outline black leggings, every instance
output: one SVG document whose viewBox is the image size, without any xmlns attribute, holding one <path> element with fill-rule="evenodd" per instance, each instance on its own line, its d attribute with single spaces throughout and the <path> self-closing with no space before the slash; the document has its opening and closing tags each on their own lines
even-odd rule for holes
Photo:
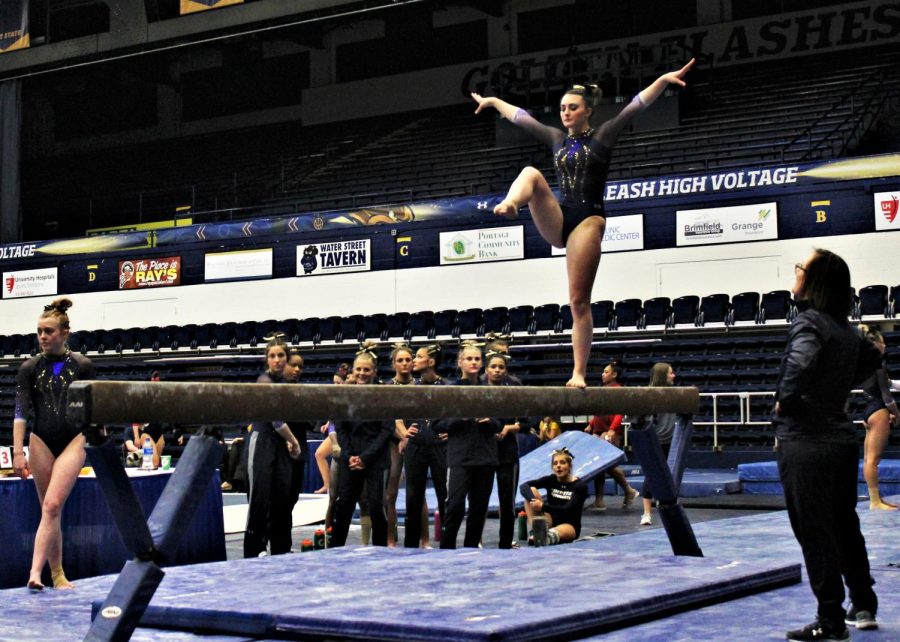
<svg viewBox="0 0 900 642">
<path fill-rule="evenodd" d="M 519 462 L 512 463 L 501 463 L 497 468 L 496 474 L 499 504 L 499 513 L 500 523 L 498 548 L 507 549 L 511 548 L 514 535 L 516 515 L 515 509 L 516 493 L 518 486 Z"/>
</svg>

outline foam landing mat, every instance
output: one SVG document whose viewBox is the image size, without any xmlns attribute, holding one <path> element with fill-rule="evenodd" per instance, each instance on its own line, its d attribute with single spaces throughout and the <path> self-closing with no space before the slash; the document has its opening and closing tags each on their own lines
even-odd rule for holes
<svg viewBox="0 0 900 642">
<path fill-rule="evenodd" d="M 142 621 L 141 626 L 284 639 L 318 637 L 361 640 L 536 640 L 570 638 L 623 627 L 679 612 L 799 582 L 800 565 L 771 561 L 620 554 L 583 544 L 519 550 L 458 549 L 454 551 L 352 547 L 281 556 L 169 568 Z M 615 591 L 603 590 L 614 581 Z"/>
</svg>

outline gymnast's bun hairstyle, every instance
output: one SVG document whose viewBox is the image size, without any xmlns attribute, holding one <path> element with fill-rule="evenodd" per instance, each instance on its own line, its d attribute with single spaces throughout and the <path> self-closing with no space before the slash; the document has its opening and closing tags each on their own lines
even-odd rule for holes
<svg viewBox="0 0 900 642">
<path fill-rule="evenodd" d="M 488 364 L 495 358 L 499 358 L 508 364 L 511 358 L 509 354 L 507 353 L 496 350 L 488 349 L 485 353 L 485 363 Z"/>
<path fill-rule="evenodd" d="M 570 95 L 577 95 L 582 97 L 588 107 L 593 109 L 600 101 L 602 97 L 602 90 L 597 84 L 589 84 L 585 85 L 577 84 L 566 90 L 565 94 Z"/>
<path fill-rule="evenodd" d="M 864 324 L 860 324 L 859 327 L 860 330 L 868 340 L 874 343 L 884 343 L 884 338 L 880 331 L 876 328 Z"/>
<path fill-rule="evenodd" d="M 354 362 L 361 359 L 370 361 L 373 366 L 377 366 L 377 358 L 376 343 L 372 341 L 367 341 L 359 345 L 361 346 L 355 354 Z"/>
<path fill-rule="evenodd" d="M 55 300 L 51 303 L 45 306 L 40 318 L 55 318 L 58 322 L 60 329 L 69 329 L 70 326 L 67 311 L 74 303 L 69 299 L 64 297 Z"/>
<path fill-rule="evenodd" d="M 440 344 L 431 344 L 424 347 L 429 357 L 434 360 L 434 367 L 437 368 L 441 364 L 443 356 L 443 350 Z"/>
<path fill-rule="evenodd" d="M 389 356 L 392 364 L 397 356 L 400 352 L 406 352 L 413 356 L 414 352 L 407 343 L 395 343 L 393 345 L 393 349 Z"/>
</svg>

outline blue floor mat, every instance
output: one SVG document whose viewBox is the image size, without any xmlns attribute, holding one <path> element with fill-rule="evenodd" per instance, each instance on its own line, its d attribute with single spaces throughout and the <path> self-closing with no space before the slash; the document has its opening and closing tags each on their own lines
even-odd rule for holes
<svg viewBox="0 0 900 642">
<path fill-rule="evenodd" d="M 356 639 L 460 641 L 465 640 L 530 640 L 569 637 L 650 619 L 668 613 L 800 581 L 799 564 L 768 561 L 609 553 L 588 544 L 516 551 L 464 549 L 454 551 L 352 547 L 303 554 L 171 568 L 149 606 L 141 625 L 206 630 L 217 633 L 265 636 L 320 636 Z M 548 592 L 550 578 L 565 577 L 565 593 Z M 597 600 L 597 588 L 614 577 L 616 590 Z M 253 591 L 246 591 L 248 578 L 252 578 Z M 653 573 L 634 572 L 652 567 Z"/>
<path fill-rule="evenodd" d="M 762 494 L 783 495 L 783 488 L 781 484 L 776 461 L 768 461 L 743 464 L 738 465 L 738 478 L 741 483 L 741 491 L 747 494 Z M 900 493 L 900 460 L 884 460 L 878 465 L 879 489 L 882 496 L 894 495 Z M 862 461 L 860 462 L 858 473 L 858 494 L 865 497 L 868 492 L 863 473 Z"/>
</svg>

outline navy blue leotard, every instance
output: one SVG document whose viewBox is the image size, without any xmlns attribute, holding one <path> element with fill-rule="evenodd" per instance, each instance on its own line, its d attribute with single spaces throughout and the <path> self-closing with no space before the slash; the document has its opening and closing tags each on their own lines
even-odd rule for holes
<svg viewBox="0 0 900 642">
<path fill-rule="evenodd" d="M 542 124 L 523 110 L 519 111 L 512 122 L 525 129 L 540 141 L 551 147 L 559 185 L 560 197 L 559 203 L 563 214 L 562 242 L 564 247 L 570 234 L 582 221 L 590 216 L 604 216 L 603 198 L 613 147 L 620 134 L 645 107 L 636 95 L 615 117 L 603 123 L 600 127 L 575 135 L 568 135 L 560 129 Z"/>
<path fill-rule="evenodd" d="M 47 445 L 54 457 L 58 457 L 72 440 L 81 433 L 83 426 L 70 422 L 66 417 L 68 387 L 74 380 L 95 379 L 94 366 L 90 360 L 79 353 L 67 351 L 64 355 L 37 355 L 27 360 L 20 366 L 17 376 L 15 412 L 15 419 L 27 420 L 29 412 L 33 410 L 32 434 L 37 436 Z"/>
</svg>

